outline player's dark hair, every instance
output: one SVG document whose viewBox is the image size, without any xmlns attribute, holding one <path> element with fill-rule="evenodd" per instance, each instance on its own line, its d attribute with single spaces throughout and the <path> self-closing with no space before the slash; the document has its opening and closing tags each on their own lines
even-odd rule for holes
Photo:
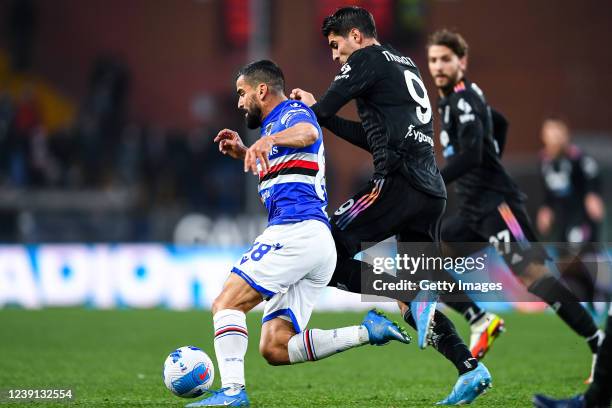
<svg viewBox="0 0 612 408">
<path fill-rule="evenodd" d="M 350 30 L 354 28 L 358 29 L 365 37 L 372 38 L 377 38 L 375 22 L 372 14 L 363 8 L 354 6 L 340 8 L 332 15 L 325 17 L 322 26 L 322 35 L 327 38 L 331 33 L 345 37 L 349 34 Z"/>
<path fill-rule="evenodd" d="M 284 76 L 282 70 L 273 62 L 269 60 L 258 60 L 250 63 L 241 68 L 236 77 L 244 76 L 245 80 L 251 84 L 265 83 L 271 89 L 277 93 L 284 93 L 285 83 Z"/>
<path fill-rule="evenodd" d="M 447 29 L 443 29 L 435 32 L 430 36 L 427 45 L 427 49 L 434 45 L 438 45 L 445 46 L 452 50 L 460 59 L 468 54 L 468 45 L 466 41 L 459 33 Z"/>
</svg>

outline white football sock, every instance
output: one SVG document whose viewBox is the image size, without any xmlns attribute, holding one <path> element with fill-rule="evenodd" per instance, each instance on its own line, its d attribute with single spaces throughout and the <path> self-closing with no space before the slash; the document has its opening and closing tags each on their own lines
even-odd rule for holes
<svg viewBox="0 0 612 408">
<path fill-rule="evenodd" d="M 244 313 L 240 311 L 228 309 L 224 309 L 217 312 L 213 317 L 215 333 L 214 342 L 215 351 L 221 379 L 222 387 L 232 387 L 230 388 L 244 387 L 245 383 L 244 368 L 244 358 L 247 350 L 248 340 L 248 334 L 246 324 L 246 317 Z"/>
<path fill-rule="evenodd" d="M 368 343 L 369 337 L 367 330 L 364 326 L 352 326 L 330 330 L 310 329 L 295 335 L 289 340 L 288 347 L 289 361 L 293 364 L 302 362 L 319 360 L 340 352 Z"/>
</svg>

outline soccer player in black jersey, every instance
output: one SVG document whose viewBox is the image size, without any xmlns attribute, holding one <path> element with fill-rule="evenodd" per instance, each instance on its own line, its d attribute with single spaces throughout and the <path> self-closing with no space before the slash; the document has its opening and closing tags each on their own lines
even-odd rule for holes
<svg viewBox="0 0 612 408">
<path fill-rule="evenodd" d="M 465 77 L 468 45 L 458 33 L 442 29 L 431 36 L 428 45 L 428 66 L 440 96 L 438 107 L 441 118 L 440 140 L 447 163 L 441 172 L 446 184 L 454 183 L 459 202 L 459 212 L 443 220 L 441 237 L 444 242 L 474 242 L 493 243 L 502 254 L 510 268 L 530 291 L 553 307 L 558 316 L 578 334 L 586 339 L 595 358 L 603 334 L 596 326 L 591 317 L 580 304 L 578 300 L 546 267 L 547 254 L 539 244 L 524 206 L 525 196 L 518 188 L 501 164 L 492 133 L 493 126 L 490 108 L 481 89 Z M 473 303 L 470 307 L 472 313 L 483 313 Z M 464 309 L 468 303 L 450 305 Z M 503 243 L 514 243 L 509 245 L 499 245 Z"/>
<path fill-rule="evenodd" d="M 394 235 L 404 242 L 434 243 L 439 241 L 439 221 L 446 205 L 446 190 L 435 160 L 433 145 L 432 108 L 419 72 L 414 62 L 391 47 L 383 46 L 377 41 L 375 24 L 372 15 L 361 7 L 343 7 L 324 20 L 322 31 L 331 49 L 333 59 L 343 65 L 323 98 L 316 102 L 313 95 L 300 89 L 293 89 L 292 97 L 300 99 L 312 107 L 322 125 L 349 142 L 372 153 L 374 165 L 374 173 L 370 182 L 336 211 L 331 219 L 332 231 L 338 255 L 338 262 L 330 284 L 345 290 L 370 294 L 369 287 L 361 286 L 362 270 L 366 271 L 364 276 L 372 276 L 372 265 L 354 259 L 366 243 L 379 242 Z M 472 357 L 467 347 L 457 334 L 451 321 L 439 311 L 435 311 L 435 302 L 430 302 L 429 308 L 436 324 L 431 328 L 434 347 L 457 366 L 460 376 L 452 392 L 442 403 L 450 405 L 471 402 L 491 384 L 491 377 L 485 366 Z M 360 123 L 336 117 L 336 112 L 352 99 L 356 100 Z M 419 315 L 412 301 L 412 307 L 404 307 L 404 318 L 413 328 L 424 314 Z M 420 336 L 421 348 L 427 342 Z"/>
<path fill-rule="evenodd" d="M 538 211 L 537 224 L 540 233 L 550 236 L 552 242 L 570 242 L 581 243 L 594 242 L 598 240 L 599 230 L 604 217 L 605 210 L 601 194 L 601 183 L 598 165 L 594 158 L 586 154 L 575 145 L 571 143 L 568 126 L 564 121 L 554 118 L 549 118 L 542 123 L 541 135 L 544 148 L 541 153 L 540 172 L 542 184 L 544 188 L 544 202 Z"/>
<path fill-rule="evenodd" d="M 540 169 L 541 183 L 544 189 L 544 201 L 538 212 L 537 223 L 538 230 L 552 242 L 567 242 L 572 244 L 560 249 L 558 255 L 565 267 L 563 271 L 563 279 L 575 293 L 579 293 L 581 298 L 589 301 L 588 305 L 596 313 L 595 301 L 606 302 L 610 299 L 609 291 L 597 284 L 599 268 L 587 268 L 588 261 L 597 259 L 599 255 L 599 232 L 605 213 L 605 206 L 601 197 L 601 181 L 597 162 L 571 142 L 569 128 L 563 120 L 556 118 L 548 118 L 542 123 L 541 136 L 544 147 L 541 153 Z"/>
</svg>

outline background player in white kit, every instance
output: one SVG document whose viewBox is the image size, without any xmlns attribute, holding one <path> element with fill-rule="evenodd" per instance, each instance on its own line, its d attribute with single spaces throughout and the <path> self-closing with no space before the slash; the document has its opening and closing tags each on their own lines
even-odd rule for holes
<svg viewBox="0 0 612 408">
<path fill-rule="evenodd" d="M 244 361 L 248 340 L 245 313 L 266 299 L 259 351 L 271 365 L 291 364 L 317 360 L 366 343 L 381 345 L 393 340 L 409 343 L 409 337 L 403 330 L 379 313 L 370 310 L 361 325 L 329 330 L 305 329 L 318 296 L 330 280 L 336 264 L 336 251 L 325 209 L 327 202 L 325 187 L 322 133 L 313 113 L 303 102 L 288 100 L 284 93 L 284 78 L 281 69 L 271 61 L 261 60 L 250 64 L 241 69 L 237 78 L 238 108 L 247 111 L 245 116 L 249 129 L 261 128 L 262 137 L 248 149 L 235 131 L 221 130 L 215 139 L 222 153 L 244 161 L 244 169 L 259 175 L 259 193 L 269 212 L 268 227 L 255 241 L 253 245 L 233 267 L 221 293 L 215 300 L 212 308 L 215 332 L 215 351 L 223 387 L 206 398 L 187 406 L 248 406 L 249 402 L 245 389 Z"/>
</svg>

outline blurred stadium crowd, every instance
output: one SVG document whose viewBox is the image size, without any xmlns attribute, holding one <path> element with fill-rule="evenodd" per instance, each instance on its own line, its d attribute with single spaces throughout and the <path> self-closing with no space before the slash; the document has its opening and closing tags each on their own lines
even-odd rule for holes
<svg viewBox="0 0 612 408">
<path fill-rule="evenodd" d="M 247 0 L 211 1 L 186 1 L 176 13 L 161 16 L 161 2 L 138 2 L 119 7 L 96 1 L 86 7 L 69 0 L 58 1 L 55 5 L 35 0 L 13 0 L 0 4 L 0 141 L 0 242 L 182 241 L 204 241 L 211 232 L 240 236 L 237 217 L 246 213 L 253 222 L 262 222 L 262 209 L 247 198 L 254 195 L 255 181 L 243 174 L 241 167 L 219 154 L 209 139 L 221 128 L 233 126 L 242 132 L 242 118 L 236 110 L 229 67 L 240 67 L 249 56 L 245 47 L 251 27 Z M 317 31 L 320 18 L 344 3 L 363 5 L 372 10 L 384 31 L 381 35 L 412 54 L 423 72 L 426 68 L 422 46 L 429 25 L 449 20 L 436 2 L 401 0 L 357 0 L 353 1 L 315 0 L 311 18 L 303 23 L 312 26 L 307 39 L 282 36 L 291 26 L 282 15 L 299 13 L 309 5 L 268 0 L 260 3 L 269 8 L 270 17 L 278 21 L 270 35 L 271 55 L 285 69 L 291 83 L 323 91 L 336 70 Z M 195 23 L 206 33 L 220 31 L 219 38 L 204 41 L 192 49 L 168 40 L 178 50 L 167 55 L 183 55 L 177 66 L 194 65 L 193 71 L 175 69 L 168 81 L 185 72 L 203 78 L 209 87 L 178 108 L 175 95 L 165 104 L 150 99 L 159 112 L 169 107 L 166 117 L 181 109 L 195 119 L 171 125 L 153 115 L 143 115 L 133 107 L 151 95 L 166 97 L 160 90 L 145 94 L 142 89 L 160 87 L 155 76 L 143 75 L 134 55 L 126 59 L 125 48 L 139 55 L 135 47 L 168 47 L 159 40 L 180 26 L 190 33 Z M 530 198 L 530 210 L 534 216 L 542 197 L 539 184 L 533 182 L 537 166 L 533 139 L 539 131 L 533 125 L 531 135 L 521 134 L 527 124 L 533 124 L 533 110 L 524 111 L 526 120 L 517 121 L 517 102 L 510 105 L 511 131 L 506 163 Z M 371 171 L 358 152 L 343 152 L 343 143 L 327 138 L 327 168 L 330 208 L 338 205 Z M 49 32 L 67 31 L 58 40 L 89 34 L 77 31 L 97 17 L 102 27 L 110 16 L 119 19 L 115 41 L 131 43 L 117 52 L 101 45 L 93 58 L 86 59 L 82 50 L 78 57 L 58 48 L 41 50 Z M 152 46 L 127 37 L 139 31 L 121 26 L 139 16 L 133 26 L 146 27 L 153 15 L 168 25 L 150 33 Z M 595 125 L 588 132 L 602 132 L 591 146 L 603 156 L 610 146 L 610 132 Z M 304 42 L 304 64 L 282 64 L 294 55 L 294 40 Z M 604 199 L 609 196 L 611 162 L 602 160 Z M 178 232 L 182 218 L 193 213 L 201 214 L 196 225 Z M 190 76 L 170 88 L 189 88 Z M 249 242 L 252 237 L 247 234 L 227 242 Z M 62 75 L 47 75 L 55 67 L 66 67 Z M 85 39 L 75 39 L 75 47 L 85 49 Z M 225 60 L 218 62 L 209 58 L 221 52 Z M 310 66 L 321 68 L 315 75 L 306 74 Z M 60 16 L 65 19 L 65 28 L 53 22 Z M 45 70 L 40 67 L 41 54 L 47 57 Z M 78 82 L 75 78 L 83 78 L 75 89 L 65 84 Z M 483 74 L 473 79 L 486 82 L 490 78 Z M 582 101 L 567 101 L 569 110 Z M 204 21 L 214 21 L 218 24 L 209 29 Z M 553 106 L 554 112 L 564 112 L 564 106 Z M 49 61 L 48 55 L 57 56 L 58 62 Z M 189 18 L 201 9 L 202 17 Z M 453 15 L 453 5 L 447 6 L 449 16 Z M 225 224 L 215 225 L 220 216 Z M 160 62 L 152 57 L 150 66 Z M 220 74 L 208 79 L 211 72 Z M 206 66 L 207 72 L 196 72 Z M 166 74 L 160 69 L 155 75 Z"/>
<path fill-rule="evenodd" d="M 37 83 L 24 80 L 20 85 L 20 92 L 14 97 L 7 92 L 0 94 L 0 145 L 2 186 L 13 188 L 57 188 L 69 190 L 87 189 L 138 188 L 143 190 L 143 199 L 150 202 L 171 203 L 178 201 L 187 206 L 213 212 L 222 208 L 232 215 L 241 209 L 239 191 L 225 188 L 215 173 L 224 174 L 225 182 L 240 183 L 239 170 L 236 166 L 224 166 L 220 156 L 208 139 L 214 129 L 206 125 L 189 130 L 165 129 L 154 124 L 141 124 L 129 121 L 126 112 L 126 101 L 129 96 L 130 70 L 118 60 L 101 57 L 93 66 L 85 98 L 77 105 L 75 118 L 63 128 L 53 130 L 45 120 L 48 115 L 38 95 Z"/>
</svg>

